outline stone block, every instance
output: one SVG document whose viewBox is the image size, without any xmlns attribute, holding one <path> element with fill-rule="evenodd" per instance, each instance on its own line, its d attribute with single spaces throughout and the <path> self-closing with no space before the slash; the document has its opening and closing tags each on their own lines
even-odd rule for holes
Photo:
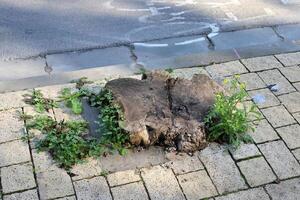
<svg viewBox="0 0 300 200">
<path fill-rule="evenodd" d="M 253 122 L 255 130 L 253 131 L 249 130 L 248 133 L 253 139 L 254 139 L 255 143 L 260 143 L 268 141 L 270 141 L 274 140 L 279 139 L 278 135 L 268 122 L 267 120 L 261 120 Z"/>
<path fill-rule="evenodd" d="M 222 194 L 235 191 L 242 189 L 246 189 L 247 187 L 243 179 L 242 178 L 240 173 L 233 160 L 229 154 L 227 150 L 225 150 L 221 147 L 216 146 L 215 144 L 211 144 L 210 146 L 200 152 L 199 156 L 202 161 L 206 167 L 209 174 L 219 193 Z"/>
<path fill-rule="evenodd" d="M 295 178 L 297 179 L 294 179 L 283 181 L 278 184 L 271 184 L 266 186 L 266 189 L 268 193 L 272 198 L 272 200 L 299 200 L 300 194 L 300 178 Z"/>
<path fill-rule="evenodd" d="M 295 123 L 295 121 L 294 119 L 283 106 L 275 106 L 277 107 L 272 107 L 260 110 L 262 111 L 262 112 L 270 123 L 271 123 L 272 126 L 276 128 L 277 127 L 283 126 Z"/>
<path fill-rule="evenodd" d="M 262 57 L 257 57 L 245 59 L 242 59 L 241 61 L 250 71 L 251 72 L 261 71 L 264 70 L 276 68 L 281 68 L 283 67 L 281 63 L 273 56 L 266 56 Z"/>
<path fill-rule="evenodd" d="M 243 161 L 237 163 L 242 173 L 251 187 L 254 187 L 272 182 L 276 180 L 276 177 L 267 163 L 263 157 L 257 157 L 259 158 L 255 158 Z"/>
<path fill-rule="evenodd" d="M 143 184 L 141 183 L 143 182 L 135 182 L 137 183 L 133 183 L 124 185 L 117 187 L 115 187 L 111 189 L 114 200 L 135 200 L 133 199 L 140 200 L 148 200 L 148 196 L 145 189 Z"/>
<path fill-rule="evenodd" d="M 185 199 L 183 194 L 175 177 L 171 169 L 166 169 L 162 167 L 158 166 L 156 166 L 149 169 L 144 167 L 141 171 L 141 175 L 145 183 L 145 185 L 147 189 L 150 196 L 150 199 L 155 200 L 165 199 L 166 200 L 181 200 Z"/>
<path fill-rule="evenodd" d="M 216 189 L 208 175 L 206 171 L 205 170 L 201 170 L 201 171 L 194 172 L 178 176 L 178 181 L 182 188 L 184 193 L 188 200 L 196 200 L 210 197 L 214 196 L 218 194 Z"/>
<path fill-rule="evenodd" d="M 94 200 L 99 200 L 97 199 L 106 200 L 111 200 L 112 198 L 109 189 L 108 185 L 104 177 L 101 176 L 90 179 L 86 179 L 74 182 L 74 185 L 78 200 L 87 200 L 85 199 Z"/>
<path fill-rule="evenodd" d="M 293 177 L 298 176 L 300 175 L 300 166 L 299 164 L 292 154 L 282 141 L 275 141 L 273 142 L 265 143 L 258 146 L 268 162 L 271 166 L 276 174 L 280 179 L 284 179 Z"/>
<path fill-rule="evenodd" d="M 300 125 L 298 124 L 294 124 L 296 125 L 292 125 L 283 127 L 276 129 L 279 134 L 281 137 L 285 142 L 290 149 L 292 149 L 300 147 Z"/>
<path fill-rule="evenodd" d="M 33 169 L 31 164 L 23 164 L 21 165 L 14 165 L 7 167 L 5 167 L 1 168 L 1 182 L 4 195 L 6 193 L 10 193 L 34 188 L 36 185 L 33 173 Z"/>
<path fill-rule="evenodd" d="M 284 94 L 296 91 L 295 89 L 283 75 L 276 69 L 275 70 L 271 70 L 260 72 L 258 74 L 268 86 L 275 85 L 276 85 L 276 90 L 272 91 L 277 95 Z"/>
</svg>

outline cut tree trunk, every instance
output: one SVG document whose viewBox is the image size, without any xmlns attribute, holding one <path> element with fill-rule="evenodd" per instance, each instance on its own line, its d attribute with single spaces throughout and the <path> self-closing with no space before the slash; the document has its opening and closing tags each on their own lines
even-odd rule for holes
<svg viewBox="0 0 300 200">
<path fill-rule="evenodd" d="M 146 79 L 142 80 L 127 78 L 116 79 L 108 82 L 105 87 L 111 91 L 117 103 L 122 107 L 125 118 L 125 124 L 124 128 L 128 133 L 130 137 L 130 142 L 135 145 L 149 145 L 158 144 L 170 147 L 176 147 L 178 151 L 190 152 L 204 148 L 206 145 L 206 138 L 203 121 L 205 116 L 214 102 L 216 92 L 224 91 L 223 88 L 207 76 L 203 74 L 196 75 L 190 80 L 178 78 L 172 78 L 167 74 L 155 72 L 147 75 Z"/>
</svg>

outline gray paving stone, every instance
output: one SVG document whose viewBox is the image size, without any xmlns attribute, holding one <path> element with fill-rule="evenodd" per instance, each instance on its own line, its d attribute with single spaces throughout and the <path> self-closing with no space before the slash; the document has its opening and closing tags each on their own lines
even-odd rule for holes
<svg viewBox="0 0 300 200">
<path fill-rule="evenodd" d="M 275 106 L 277 107 L 272 107 L 260 110 L 262 111 L 262 112 L 273 127 L 277 128 L 278 127 L 287 125 L 292 124 L 296 122 L 294 119 L 283 106 Z"/>
<path fill-rule="evenodd" d="M 19 113 L 23 111 L 21 109 L 17 110 L 13 109 L 14 110 L 5 111 L 1 111 L 0 114 L 0 128 L 1 126 L 0 133 L 0 143 L 9 141 L 17 139 L 20 139 L 23 135 L 24 137 L 24 123 L 23 121 L 19 119 Z"/>
<path fill-rule="evenodd" d="M 293 85 L 300 93 L 300 82 L 296 83 L 294 83 Z"/>
<path fill-rule="evenodd" d="M 129 183 L 136 182 L 141 180 L 139 174 L 139 172 L 135 170 L 128 170 L 124 171 L 116 172 L 112 174 L 109 174 L 107 177 L 110 186 L 114 186 L 121 185 Z"/>
<path fill-rule="evenodd" d="M 29 190 L 27 191 L 18 193 L 14 193 L 9 195 L 5 195 L 3 198 L 3 200 L 39 200 L 37 192 L 37 190 Z"/>
<path fill-rule="evenodd" d="M 33 59 L 29 59 L 24 60 L 24 59 L 8 61 L 0 61 L 1 68 L 0 69 L 0 80 L 2 81 L 19 79 L 36 76 L 45 75 L 46 75 L 44 68 L 46 66 L 45 59 L 43 58 L 37 58 Z"/>
<path fill-rule="evenodd" d="M 265 56 L 263 57 L 257 57 L 245 59 L 242 59 L 241 61 L 250 71 L 251 72 L 260 71 L 275 68 L 281 68 L 283 67 L 281 63 L 273 56 Z"/>
<path fill-rule="evenodd" d="M 250 73 L 246 74 L 242 74 L 240 77 L 240 82 L 245 83 L 246 85 L 246 90 L 251 90 L 265 88 L 266 86 L 266 85 L 256 73 Z"/>
<path fill-rule="evenodd" d="M 300 125 L 300 112 L 298 113 L 294 113 L 293 116 L 297 121 Z"/>
<path fill-rule="evenodd" d="M 145 189 L 143 184 L 141 183 L 143 182 L 135 182 L 137 183 L 133 183 L 117 187 L 115 187 L 111 189 L 114 200 L 148 200 L 148 196 Z"/>
<path fill-rule="evenodd" d="M 35 181 L 33 173 L 33 169 L 31 164 L 25 164 L 21 165 L 14 165 L 7 167 L 5 167 L 1 168 L 1 181 L 2 189 L 4 194 L 33 188 L 36 187 Z"/>
<path fill-rule="evenodd" d="M 206 171 L 205 170 L 201 170 L 201 171 L 189 173 L 188 174 L 180 175 L 178 177 L 179 184 L 180 184 L 187 199 L 190 200 L 196 200 L 204 198 L 206 198 L 214 196 L 218 194 L 216 189 L 208 175 Z"/>
<path fill-rule="evenodd" d="M 78 200 L 88 200 L 86 199 L 93 200 L 99 200 L 97 199 L 106 200 L 111 200 L 112 198 L 110 193 L 109 188 L 106 181 L 104 177 L 101 176 L 90 179 L 86 179 L 74 182 L 74 185 Z"/>
<path fill-rule="evenodd" d="M 217 197 L 214 199 L 218 200 L 269 200 L 269 198 L 267 194 L 264 190 L 263 188 L 256 188 L 254 189 L 247 190 L 245 191 L 241 191 L 236 193 L 225 195 L 227 196 Z"/>
<path fill-rule="evenodd" d="M 100 160 L 92 158 L 87 158 L 83 163 L 77 164 L 72 167 L 71 172 L 74 176 L 72 176 L 72 179 L 73 181 L 82 179 L 89 178 L 96 176 L 101 175 L 102 171 Z"/>
<path fill-rule="evenodd" d="M 290 67 L 285 67 L 280 69 L 280 70 L 285 77 L 291 82 L 296 82 L 300 81 L 300 67 L 298 66 L 294 66 Z"/>
<path fill-rule="evenodd" d="M 53 85 L 47 86 L 36 88 L 36 90 L 40 90 L 43 95 L 47 98 L 53 99 L 55 100 L 59 100 L 59 96 L 61 95 L 61 91 L 65 88 L 70 88 L 72 92 L 76 90 L 75 85 L 74 83 L 67 83 L 69 84 L 65 84 Z"/>
<path fill-rule="evenodd" d="M 177 77 L 191 80 L 195 74 L 205 74 L 209 76 L 209 75 L 205 69 L 201 67 L 192 67 L 194 68 L 189 68 L 175 69 L 171 74 L 172 77 Z"/>
<path fill-rule="evenodd" d="M 254 106 L 254 111 L 257 113 L 250 112 L 252 113 L 249 113 L 247 117 L 248 117 L 248 121 L 251 121 L 263 119 L 264 117 L 261 112 L 255 104 L 251 101 L 246 101 L 242 103 L 238 103 L 237 106 L 240 109 L 244 109 L 244 108 L 249 112 L 252 107 Z"/>
<path fill-rule="evenodd" d="M 232 154 L 234 159 L 237 160 L 243 159 L 247 158 L 261 155 L 256 145 L 252 144 L 242 144 L 239 148 L 235 149 L 230 149 L 230 151 Z"/>
<path fill-rule="evenodd" d="M 292 149 L 300 147 L 300 125 L 298 124 L 294 125 L 292 125 L 284 127 L 283 127 L 276 129 L 279 134 L 281 137 L 285 142 L 290 149 Z"/>
<path fill-rule="evenodd" d="M 171 169 L 166 169 L 162 167 L 158 166 L 156 166 L 149 169 L 144 167 L 141 171 L 141 175 L 145 183 L 145 185 L 149 193 L 151 199 L 154 200 L 158 200 L 162 199 L 169 200 L 180 200 L 185 199 L 184 196 L 181 191 L 178 183 Z"/>
<path fill-rule="evenodd" d="M 248 134 L 254 139 L 255 143 L 260 143 L 273 140 L 279 139 L 279 137 L 275 131 L 268 122 L 267 120 L 261 120 L 253 122 L 255 130 L 253 131 L 249 130 Z"/>
<path fill-rule="evenodd" d="M 300 149 L 295 149 L 297 150 L 293 150 L 292 152 L 298 161 L 300 162 Z"/>
<path fill-rule="evenodd" d="M 274 55 L 286 66 L 291 66 L 300 64 L 300 52 L 295 52 L 297 53 L 292 53 L 282 54 Z"/>
<path fill-rule="evenodd" d="M 269 89 L 259 89 L 261 90 L 257 90 L 249 91 L 248 93 L 249 95 L 254 101 L 259 108 L 263 108 L 273 106 L 280 105 L 280 102 Z M 255 99 L 259 97 L 263 97 L 264 99 L 264 101 L 256 101 Z"/>
<path fill-rule="evenodd" d="M 0 167 L 6 166 L 9 165 L 16 164 L 24 162 L 30 161 L 30 156 L 28 144 L 20 140 L 16 140 L 16 141 L 9 142 L 1 144 L 0 145 L 0 150 L 1 148 L 0 155 Z"/>
<path fill-rule="evenodd" d="M 300 166 L 296 159 L 294 158 L 292 154 L 285 145 L 282 141 L 275 141 L 273 142 L 265 143 L 258 146 L 261 151 L 264 155 L 266 159 L 276 174 L 280 179 L 284 179 L 289 178 L 300 175 Z"/>
<path fill-rule="evenodd" d="M 249 71 L 238 61 L 231 61 L 233 62 L 228 62 L 224 63 L 211 65 L 206 67 L 206 69 L 210 75 L 214 78 L 226 77 L 237 74 L 247 73 Z"/>
<path fill-rule="evenodd" d="M 259 158 L 255 158 L 243 161 L 237 163 L 242 173 L 251 187 L 254 187 L 272 182 L 276 180 L 276 177 L 267 163 L 263 157 L 257 157 Z"/>
<path fill-rule="evenodd" d="M 266 186 L 266 189 L 268 193 L 272 198 L 272 200 L 300 200 L 300 178 L 295 178 L 297 179 L 293 179 L 280 182 L 282 183 L 276 184 L 271 184 Z"/>
<path fill-rule="evenodd" d="M 40 195 L 41 200 L 68 196 L 74 194 L 74 191 L 71 179 L 64 169 L 56 169 L 55 170 L 47 171 L 39 173 L 37 173 L 37 179 Z"/>
<path fill-rule="evenodd" d="M 168 152 L 167 157 L 170 161 L 164 164 L 164 166 L 171 168 L 174 172 L 176 174 L 181 174 L 189 172 L 196 171 L 202 169 L 204 169 L 204 167 L 197 156 L 196 155 L 190 156 L 184 153 L 176 154 L 178 153 L 169 153 Z"/>
<path fill-rule="evenodd" d="M 263 80 L 267 85 L 277 84 L 278 90 L 273 93 L 276 94 L 276 95 L 288 93 L 296 91 L 295 89 L 281 73 L 276 69 L 275 70 L 271 70 L 260 72 L 258 74 Z"/>
<path fill-rule="evenodd" d="M 26 91 L 19 91 L 17 92 L 12 92 L 4 93 L 0 94 L 0 110 L 5 110 L 13 108 L 20 108 L 26 106 L 25 102 L 23 101 L 24 99 L 23 95 L 25 94 L 29 94 L 32 92 Z"/>
<path fill-rule="evenodd" d="M 115 47 L 113 48 L 98 49 L 86 52 L 75 52 L 59 54 L 48 55 L 46 58 L 48 65 L 52 67 L 54 73 L 65 71 L 79 70 L 82 69 L 97 67 L 112 65 L 123 64 L 129 64 L 133 61 L 130 58 L 131 55 L 128 47 Z"/>
<path fill-rule="evenodd" d="M 219 193 L 224 194 L 224 193 L 236 191 L 242 189 L 246 189 L 247 187 L 239 171 L 227 150 L 217 146 L 215 144 L 211 144 L 210 146 L 200 152 L 199 156 L 202 161 L 206 167 L 207 170 L 212 180 L 216 186 Z"/>
<path fill-rule="evenodd" d="M 228 49 L 245 47 L 259 45 L 263 45 L 275 43 L 280 41 L 280 39 L 271 28 L 267 27 L 268 28 L 259 28 L 243 30 L 236 31 L 230 32 L 226 32 L 220 33 L 216 36 L 212 38 L 212 40 L 215 45 L 217 50 L 222 49 Z"/>
<path fill-rule="evenodd" d="M 53 159 L 49 153 L 44 151 L 43 152 L 39 152 L 35 149 L 34 149 L 30 152 L 32 152 L 32 155 L 35 168 L 36 173 L 37 173 L 54 170 L 58 169 L 58 167 L 55 163 Z"/>
<path fill-rule="evenodd" d="M 285 106 L 288 110 L 288 111 L 292 113 L 295 112 L 299 112 L 300 110 L 300 92 L 293 92 L 295 93 L 291 93 L 283 95 L 282 95 L 278 97 L 279 99 Z"/>
<path fill-rule="evenodd" d="M 59 108 L 53 108 L 55 117 L 56 120 L 59 121 L 65 120 L 66 121 L 74 120 L 79 121 L 79 120 L 83 120 L 85 119 L 81 116 L 83 115 L 77 115 L 73 113 L 71 109 L 62 104 Z"/>
</svg>

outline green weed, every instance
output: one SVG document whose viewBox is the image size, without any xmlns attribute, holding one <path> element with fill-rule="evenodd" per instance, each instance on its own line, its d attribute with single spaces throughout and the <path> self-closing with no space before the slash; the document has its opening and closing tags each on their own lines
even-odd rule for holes
<svg viewBox="0 0 300 200">
<path fill-rule="evenodd" d="M 25 99 L 25 103 L 32 105 L 33 105 L 36 111 L 36 112 L 41 113 L 45 112 L 49 112 L 49 110 L 53 108 L 58 106 L 56 101 L 48 98 L 45 98 L 40 90 L 33 90 L 32 94 L 31 95 L 29 94 L 24 95 Z"/>
<path fill-rule="evenodd" d="M 124 117 L 123 112 L 119 104 L 114 101 L 114 97 L 110 90 L 104 88 L 97 97 L 92 100 L 92 105 L 99 107 L 100 113 L 99 117 L 100 123 L 100 129 L 99 131 L 103 133 L 101 140 L 103 144 L 108 144 L 114 149 L 118 150 L 121 155 L 128 153 L 124 147 L 128 142 L 129 138 L 128 135 L 122 127 L 124 127 Z"/>
<path fill-rule="evenodd" d="M 248 110 L 245 105 L 241 108 L 238 104 L 243 104 L 247 97 L 247 94 L 245 90 L 245 84 L 240 84 L 238 80 L 239 76 L 237 76 L 231 80 L 225 79 L 224 84 L 230 84 L 229 91 L 228 95 L 222 92 L 218 93 L 215 98 L 215 103 L 206 117 L 205 120 L 206 127 L 208 131 L 208 140 L 210 141 L 225 142 L 231 144 L 235 147 L 237 147 L 243 142 L 247 143 L 252 142 L 252 138 L 246 133 L 249 130 L 253 130 L 253 126 L 249 121 L 249 115 L 253 114 L 257 117 L 261 116 L 256 110 L 256 106 L 252 105 Z"/>
</svg>

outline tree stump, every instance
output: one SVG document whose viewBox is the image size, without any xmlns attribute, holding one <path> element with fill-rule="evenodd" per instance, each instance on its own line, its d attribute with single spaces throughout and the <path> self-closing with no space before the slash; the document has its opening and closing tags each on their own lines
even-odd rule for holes
<svg viewBox="0 0 300 200">
<path fill-rule="evenodd" d="M 202 149 L 206 146 L 206 138 L 203 120 L 205 116 L 214 102 L 216 92 L 224 91 L 221 86 L 204 74 L 197 74 L 190 80 L 178 78 L 172 78 L 167 74 L 154 72 L 147 75 L 145 79 L 141 80 L 126 78 L 116 79 L 108 82 L 105 87 L 111 91 L 116 102 L 120 105 L 123 110 L 125 118 L 125 124 L 124 128 L 128 133 L 130 137 L 130 142 L 135 145 L 149 145 L 158 144 L 170 147 L 176 147 L 177 151 L 190 152 Z"/>
</svg>

